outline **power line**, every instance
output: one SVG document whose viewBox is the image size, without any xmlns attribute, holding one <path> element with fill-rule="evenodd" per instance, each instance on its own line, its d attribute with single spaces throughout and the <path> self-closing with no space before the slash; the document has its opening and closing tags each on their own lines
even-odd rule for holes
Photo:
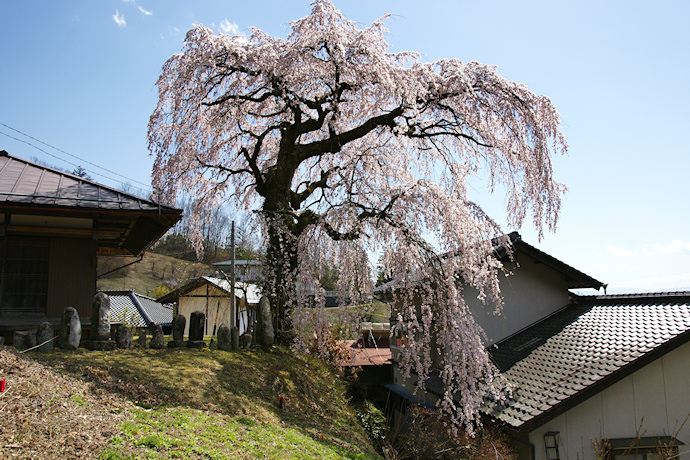
<svg viewBox="0 0 690 460">
<path fill-rule="evenodd" d="M 147 188 L 151 188 L 150 184 L 143 183 L 121 174 L 98 165 L 45 142 L 10 126 L 4 123 L 0 122 L 1 125 L 24 136 L 78 160 L 91 165 L 99 169 L 123 178 L 127 181 L 139 184 Z M 13 139 L 27 144 L 48 155 L 61 161 L 63 161 L 76 167 L 81 166 L 50 153 L 24 140 L 12 136 L 2 132 L 0 132 L 2 134 Z M 103 174 L 90 170 L 86 170 L 92 173 L 116 182 L 120 179 L 114 179 Z"/>
<path fill-rule="evenodd" d="M 76 164 L 50 153 L 43 149 L 24 140 L 10 135 L 1 131 L 0 130 L 0 134 L 1 134 L 14 140 L 21 142 L 30 146 L 54 158 L 76 167 L 80 166 Z M 84 170 L 95 175 L 110 180 L 108 181 L 118 182 L 119 180 L 91 170 Z"/>
</svg>

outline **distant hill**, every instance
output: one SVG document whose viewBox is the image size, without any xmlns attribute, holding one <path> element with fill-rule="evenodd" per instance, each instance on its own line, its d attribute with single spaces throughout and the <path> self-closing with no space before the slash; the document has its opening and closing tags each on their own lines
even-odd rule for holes
<svg viewBox="0 0 690 460">
<path fill-rule="evenodd" d="M 165 255 L 147 252 L 141 261 L 104 276 L 97 281 L 97 288 L 101 290 L 129 290 L 133 289 L 140 294 L 156 298 L 184 284 L 192 278 L 213 274 L 215 270 L 212 265 L 197 263 L 179 259 Z M 139 259 L 132 257 L 98 257 L 98 275 L 103 274 Z"/>
</svg>

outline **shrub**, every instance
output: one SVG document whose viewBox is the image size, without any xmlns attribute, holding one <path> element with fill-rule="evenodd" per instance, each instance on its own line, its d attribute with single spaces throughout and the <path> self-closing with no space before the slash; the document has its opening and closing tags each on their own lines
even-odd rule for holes
<svg viewBox="0 0 690 460">
<path fill-rule="evenodd" d="M 421 458 L 432 459 L 513 460 L 517 458 L 511 449 L 507 436 L 496 428 L 488 426 L 477 428 L 474 437 L 462 432 L 455 436 L 449 433 L 448 426 L 438 412 L 420 408 L 415 406 L 410 409 L 409 431 L 404 434 L 398 435 L 396 446 L 400 459 L 417 459 Z"/>
</svg>

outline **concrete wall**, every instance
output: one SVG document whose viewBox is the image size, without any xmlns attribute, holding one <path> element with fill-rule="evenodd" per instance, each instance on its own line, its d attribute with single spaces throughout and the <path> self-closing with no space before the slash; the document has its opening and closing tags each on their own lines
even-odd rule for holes
<svg viewBox="0 0 690 460">
<path fill-rule="evenodd" d="M 639 430 L 646 437 L 672 435 L 687 445 L 680 447 L 680 460 L 690 460 L 690 420 L 680 429 L 690 414 L 690 342 L 678 348 L 547 423 L 530 433 L 530 441 L 535 447 L 535 460 L 545 460 L 544 433 L 557 430 L 560 434 L 560 459 L 595 460 L 596 456 L 591 445 L 595 439 L 635 437 Z"/>
<path fill-rule="evenodd" d="M 215 323 L 217 327 L 224 323 L 229 326 L 232 326 L 231 317 L 231 298 L 226 292 L 209 283 L 206 283 L 198 288 L 180 297 L 178 303 L 178 314 L 184 315 L 186 319 L 185 336 L 188 336 L 191 313 L 198 310 L 206 313 L 206 324 L 205 335 L 212 335 Z M 237 307 L 240 313 L 240 319 L 238 326 L 240 329 L 240 335 L 247 331 L 247 311 L 244 299 L 237 299 Z M 218 312 L 218 318 L 216 323 L 216 312 Z"/>
</svg>

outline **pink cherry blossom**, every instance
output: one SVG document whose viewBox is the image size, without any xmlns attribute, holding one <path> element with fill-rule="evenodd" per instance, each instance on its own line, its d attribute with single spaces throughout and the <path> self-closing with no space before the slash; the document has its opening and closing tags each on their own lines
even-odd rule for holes
<svg viewBox="0 0 690 460">
<path fill-rule="evenodd" d="M 345 18 L 329 0 L 314 0 L 310 15 L 292 22 L 287 39 L 272 37 L 255 28 L 248 38 L 215 33 L 199 24 L 188 32 L 183 51 L 167 60 L 157 82 L 159 100 L 149 122 L 148 145 L 155 158 L 153 182 L 171 202 L 182 193 L 193 197 L 196 227 L 212 217 L 208 210 L 228 199 L 241 209 L 260 212 L 267 244 L 265 293 L 270 296 L 277 331 L 293 330 L 298 348 L 307 349 L 333 329 L 324 313 L 308 306 L 323 300 L 318 281 L 328 262 L 340 268 L 339 289 L 351 302 L 366 302 L 372 287 L 365 254 L 382 252 L 387 273 L 398 281 L 397 314 L 407 325 L 407 347 L 400 364 L 409 373 L 415 371 L 422 383 L 435 367 L 446 388 L 440 403 L 441 411 L 452 415 L 456 427 L 476 421 L 480 399 L 487 393 L 499 394 L 501 380 L 482 347 L 482 333 L 464 303 L 463 292 L 475 292 L 488 307 L 500 309 L 501 301 L 498 279 L 502 264 L 491 256 L 493 238 L 509 244 L 498 225 L 468 198 L 468 179 L 481 172 L 488 174 L 490 189 L 506 190 L 508 224 L 518 228 L 528 217 L 539 232 L 555 229 L 564 187 L 553 180 L 551 156 L 567 151 L 558 114 L 550 100 L 498 75 L 494 67 L 452 58 L 426 63 L 414 52 L 390 53 L 383 18 L 364 28 Z"/>
</svg>

